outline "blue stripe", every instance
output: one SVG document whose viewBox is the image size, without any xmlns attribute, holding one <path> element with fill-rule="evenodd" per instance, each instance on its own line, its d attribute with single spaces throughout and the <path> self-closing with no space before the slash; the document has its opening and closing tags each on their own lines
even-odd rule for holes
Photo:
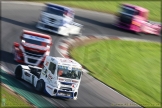
<svg viewBox="0 0 162 108">
<path fill-rule="evenodd" d="M 74 11 L 72 9 L 62 6 L 54 4 L 49 3 L 47 4 L 46 5 L 53 8 L 58 9 L 62 11 Z"/>
<path fill-rule="evenodd" d="M 74 83 L 68 82 L 61 82 L 62 84 L 71 85 Z"/>
</svg>

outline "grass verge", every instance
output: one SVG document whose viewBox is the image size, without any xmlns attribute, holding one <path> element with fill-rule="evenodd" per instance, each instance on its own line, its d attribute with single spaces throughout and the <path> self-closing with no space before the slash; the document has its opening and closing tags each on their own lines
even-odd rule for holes
<svg viewBox="0 0 162 108">
<path fill-rule="evenodd" d="M 25 99 L 23 99 L 18 95 L 13 92 L 7 88 L 5 86 L 1 85 L 1 108 L 6 107 L 7 108 L 12 107 L 16 107 L 25 108 L 23 107 L 30 108 L 35 108 L 29 104 Z"/>
<path fill-rule="evenodd" d="M 34 0 L 35 1 L 40 2 L 52 2 L 58 4 L 64 5 L 66 6 L 79 8 L 84 9 L 96 11 L 101 12 L 109 13 L 114 14 L 119 11 L 119 4 L 124 3 L 128 3 L 141 6 L 149 10 L 150 11 L 149 16 L 149 20 L 158 21 L 160 22 L 161 20 L 161 1 L 144 1 L 140 0 L 132 1 L 100 1 L 86 0 L 82 1 L 74 0 L 76 1 L 65 0 L 61 1 L 51 0 L 42 1 L 38 0 Z M 29 1 L 33 1 L 33 0 L 26 0 Z"/>
<path fill-rule="evenodd" d="M 87 44 L 83 46 L 79 46 L 74 48 L 70 51 L 70 55 L 76 60 L 85 66 L 90 72 L 89 74 L 101 81 L 110 86 L 122 94 L 126 96 L 132 100 L 145 107 L 160 107 L 161 102 L 160 98 L 161 94 L 160 85 L 160 66 L 161 62 L 160 53 L 161 44 L 155 43 L 145 42 L 141 42 L 114 40 L 106 40 L 102 41 L 96 42 L 89 44 Z"/>
</svg>

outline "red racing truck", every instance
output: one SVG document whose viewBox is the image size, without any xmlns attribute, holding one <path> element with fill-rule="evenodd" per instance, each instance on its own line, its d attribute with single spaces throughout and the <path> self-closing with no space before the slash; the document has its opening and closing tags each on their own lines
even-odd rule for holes
<svg viewBox="0 0 162 108">
<path fill-rule="evenodd" d="M 160 36 L 161 34 L 161 24 L 159 24 L 148 21 L 148 18 L 149 10 L 146 9 L 142 7 L 134 5 L 128 4 L 121 4 L 120 8 L 121 8 L 117 16 L 118 16 L 117 21 L 115 25 L 120 28 L 136 32 L 137 33 L 145 33 L 152 34 Z"/>
<path fill-rule="evenodd" d="M 44 34 L 31 31 L 25 30 L 23 30 L 23 32 L 21 36 L 20 37 L 20 43 L 14 42 L 13 44 L 13 48 L 14 60 L 19 63 L 23 63 L 31 65 L 33 65 L 41 67 L 43 66 L 43 62 L 44 62 L 46 56 L 50 54 L 50 48 L 52 44 L 52 40 L 51 36 Z"/>
</svg>

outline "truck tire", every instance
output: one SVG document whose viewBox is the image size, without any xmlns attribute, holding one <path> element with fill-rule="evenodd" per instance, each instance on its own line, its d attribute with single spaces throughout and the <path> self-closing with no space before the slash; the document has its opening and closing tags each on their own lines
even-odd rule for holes
<svg viewBox="0 0 162 108">
<path fill-rule="evenodd" d="M 45 84 L 43 80 L 40 80 L 37 82 L 36 89 L 38 92 L 43 92 L 44 88 L 45 88 Z"/>
<path fill-rule="evenodd" d="M 22 77 L 22 69 L 21 65 L 18 65 L 15 70 L 15 76 L 17 79 L 21 79 Z"/>
</svg>

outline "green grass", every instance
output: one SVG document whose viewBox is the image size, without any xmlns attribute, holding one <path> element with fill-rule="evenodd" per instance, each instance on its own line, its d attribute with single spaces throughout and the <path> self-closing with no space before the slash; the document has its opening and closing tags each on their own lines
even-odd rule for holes
<svg viewBox="0 0 162 108">
<path fill-rule="evenodd" d="M 11 107 L 9 108 L 13 107 L 17 107 L 22 108 L 27 107 L 28 108 L 32 108 L 32 106 L 24 100 L 21 98 L 16 94 L 11 91 L 3 86 L 1 86 L 1 103 L 0 103 L 2 108 L 5 107 L 3 108 L 7 107 L 7 108 Z M 2 102 L 2 99 L 5 99 L 5 106 Z"/>
<path fill-rule="evenodd" d="M 103 41 L 99 41 L 98 43 L 93 43 L 73 48 L 70 52 L 70 55 L 76 60 L 85 66 L 90 72 L 89 74 L 108 85 L 115 89 L 119 92 L 136 102 L 141 105 L 147 107 L 159 107 L 161 102 L 160 98 L 161 94 L 160 89 L 160 71 L 161 62 L 160 53 L 161 44 L 156 43 L 144 42 L 120 41 L 122 40 L 107 40 Z"/>
<path fill-rule="evenodd" d="M 159 21 L 160 23 L 161 19 L 161 2 L 159 1 L 144 1 L 140 0 L 132 1 L 114 1 L 116 0 L 112 1 L 95 1 L 91 0 L 83 1 L 74 1 L 66 0 L 68 1 L 64 0 L 64 1 L 59 0 L 61 1 L 51 0 L 47 0 L 44 2 L 52 2 L 58 4 L 64 5 L 67 6 L 80 8 L 84 9 L 97 11 L 102 12 L 114 14 L 119 11 L 119 4 L 122 3 L 128 3 L 141 6 L 149 10 L 150 12 L 149 16 L 149 20 Z M 40 2 L 39 0 L 35 0 L 35 1 L 39 1 Z M 30 1 L 32 0 L 27 0 Z"/>
</svg>

